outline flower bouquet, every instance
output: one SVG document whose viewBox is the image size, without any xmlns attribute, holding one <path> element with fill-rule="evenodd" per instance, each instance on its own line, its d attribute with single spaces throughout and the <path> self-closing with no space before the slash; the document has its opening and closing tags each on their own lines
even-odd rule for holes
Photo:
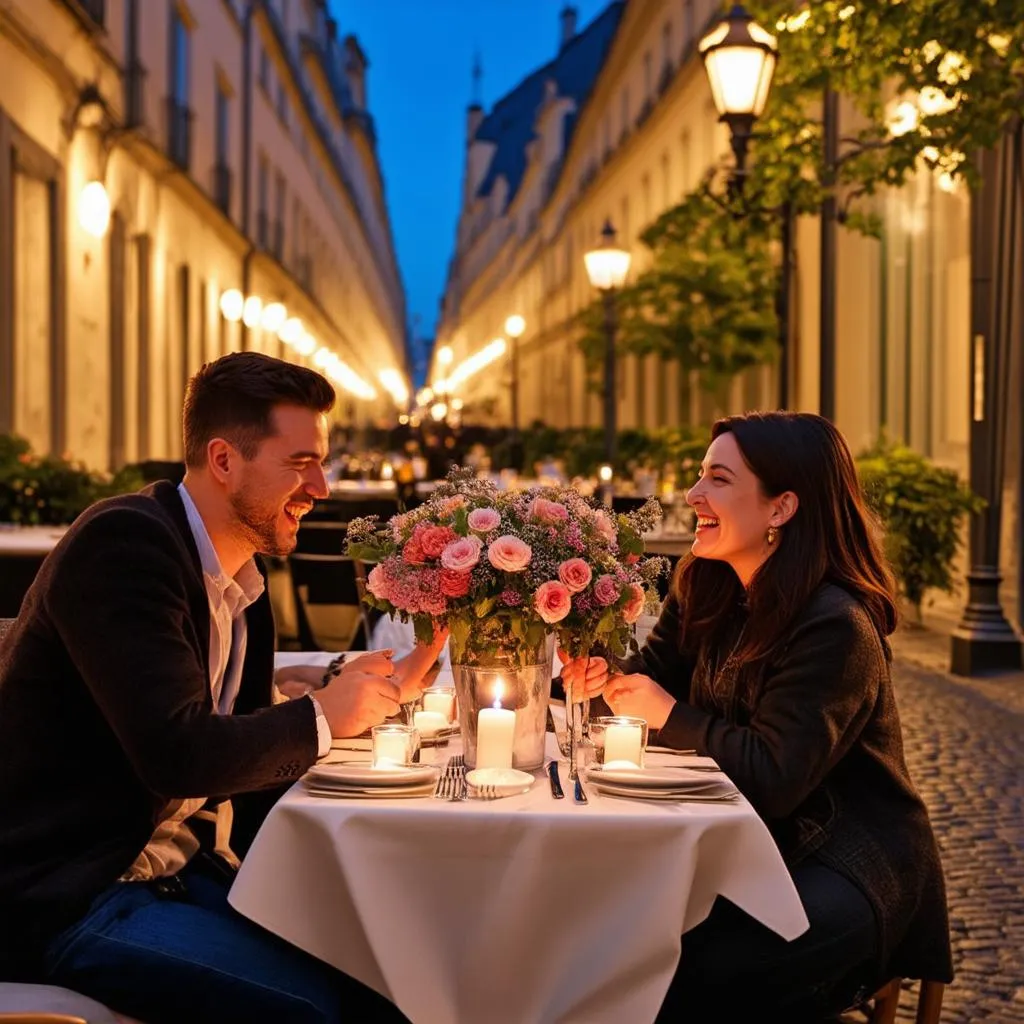
<svg viewBox="0 0 1024 1024">
<path fill-rule="evenodd" d="M 365 601 L 379 610 L 413 623 L 418 640 L 430 641 L 435 625 L 449 628 L 452 664 L 529 664 L 548 634 L 554 633 L 561 649 L 573 657 L 585 656 L 597 648 L 617 657 L 636 647 L 634 624 L 647 606 L 657 606 L 656 581 L 668 566 L 665 558 L 643 558 L 643 536 L 662 516 L 655 498 L 633 513 L 616 516 L 590 503 L 570 487 L 539 487 L 518 493 L 499 491 L 490 481 L 476 478 L 470 470 L 455 468 L 424 505 L 381 524 L 375 517 L 353 520 L 348 531 L 348 555 L 375 564 L 368 577 Z"/>
<path fill-rule="evenodd" d="M 456 468 L 424 504 L 381 525 L 375 517 L 352 521 L 348 534 L 348 555 L 375 564 L 367 579 L 367 604 L 413 624 L 418 639 L 429 643 L 437 627 L 450 629 L 450 651 L 467 765 L 476 765 L 481 722 L 496 712 L 512 722 L 510 734 L 505 732 L 503 764 L 529 770 L 543 764 L 554 638 L 570 657 L 589 655 L 595 648 L 620 657 L 635 643 L 634 626 L 647 604 L 656 602 L 655 582 L 666 566 L 665 559 L 642 559 L 642 535 L 660 518 L 660 507 L 653 499 L 637 512 L 618 517 L 590 504 L 571 488 L 540 487 L 519 493 L 503 492 L 471 471 Z"/>
</svg>

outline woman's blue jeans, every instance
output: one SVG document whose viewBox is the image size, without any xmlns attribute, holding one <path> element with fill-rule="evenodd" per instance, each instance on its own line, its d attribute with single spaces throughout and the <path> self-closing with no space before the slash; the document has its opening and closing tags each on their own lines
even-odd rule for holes
<svg viewBox="0 0 1024 1024">
<path fill-rule="evenodd" d="M 172 878 L 150 883 L 117 883 L 95 900 L 88 913 L 49 945 L 44 960 L 47 981 L 74 989 L 148 1024 L 255 1024 L 262 1021 L 286 1024 L 328 1024 L 345 1021 L 406 1021 L 403 1015 L 386 999 L 326 964 L 287 943 L 238 914 L 227 903 L 228 882 L 202 872 L 193 864 Z"/>
</svg>

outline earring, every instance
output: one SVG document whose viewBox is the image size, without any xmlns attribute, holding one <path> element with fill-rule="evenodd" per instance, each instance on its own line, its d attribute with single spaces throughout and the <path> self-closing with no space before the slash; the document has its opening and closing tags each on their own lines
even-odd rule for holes
<svg viewBox="0 0 1024 1024">
<path fill-rule="evenodd" d="M 769 525 L 767 532 L 767 542 L 769 546 L 773 546 L 776 542 L 778 535 L 778 528 L 773 525 Z"/>
</svg>

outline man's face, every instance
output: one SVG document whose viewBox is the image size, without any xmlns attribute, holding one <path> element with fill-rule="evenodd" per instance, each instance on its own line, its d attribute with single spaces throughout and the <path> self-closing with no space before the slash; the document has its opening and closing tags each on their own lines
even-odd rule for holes
<svg viewBox="0 0 1024 1024">
<path fill-rule="evenodd" d="M 313 507 L 315 499 L 327 498 L 329 492 L 322 464 L 328 453 L 327 422 L 324 415 L 300 406 L 280 405 L 273 410 L 272 417 L 275 433 L 262 442 L 255 457 L 242 463 L 237 485 L 230 490 L 228 496 L 237 527 L 248 542 L 260 553 L 283 556 L 295 549 L 300 519 Z"/>
</svg>

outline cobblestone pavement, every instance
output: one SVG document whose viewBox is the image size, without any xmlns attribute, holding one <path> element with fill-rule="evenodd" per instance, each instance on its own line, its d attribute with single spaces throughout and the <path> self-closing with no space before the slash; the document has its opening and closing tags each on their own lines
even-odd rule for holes
<svg viewBox="0 0 1024 1024">
<path fill-rule="evenodd" d="M 931 659 L 924 656 L 928 638 L 915 637 L 908 643 L 897 636 L 894 678 L 903 727 L 908 765 L 933 819 L 946 873 L 956 974 L 955 982 L 945 990 L 942 1024 L 1024 1023 L 1024 673 L 981 682 L 958 679 L 936 670 L 942 650 L 948 650 L 948 640 L 933 638 Z M 899 1020 L 913 1021 L 917 987 L 902 994 Z"/>
</svg>

